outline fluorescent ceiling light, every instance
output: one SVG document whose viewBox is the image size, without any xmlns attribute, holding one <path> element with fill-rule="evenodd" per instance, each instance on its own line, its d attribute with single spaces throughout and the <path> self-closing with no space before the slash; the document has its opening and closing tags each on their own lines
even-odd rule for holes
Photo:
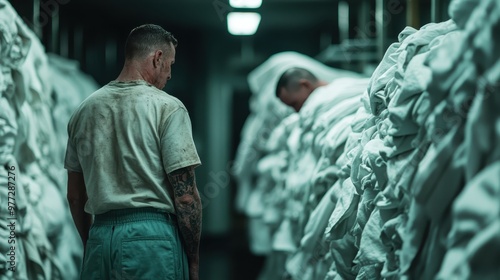
<svg viewBox="0 0 500 280">
<path fill-rule="evenodd" d="M 251 35 L 255 33 L 259 25 L 262 16 L 258 13 L 250 12 L 230 12 L 227 16 L 228 31 L 233 35 Z"/>
<path fill-rule="evenodd" d="M 258 8 L 261 6 L 262 2 L 262 0 L 230 0 L 229 2 L 232 7 L 237 8 Z"/>
</svg>

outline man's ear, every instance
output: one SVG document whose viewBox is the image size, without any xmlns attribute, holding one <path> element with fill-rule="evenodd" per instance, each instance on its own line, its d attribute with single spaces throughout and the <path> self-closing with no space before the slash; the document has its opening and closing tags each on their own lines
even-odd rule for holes
<svg viewBox="0 0 500 280">
<path fill-rule="evenodd" d="M 163 51 L 161 50 L 156 50 L 154 54 L 153 60 L 153 64 L 154 68 L 156 68 L 160 67 L 161 63 L 160 62 L 162 58 L 163 54 Z"/>
<path fill-rule="evenodd" d="M 310 92 L 312 92 L 314 90 L 314 86 L 309 80 L 305 79 L 300 79 L 299 81 L 299 85 L 300 87 L 304 87 L 306 89 Z"/>
</svg>

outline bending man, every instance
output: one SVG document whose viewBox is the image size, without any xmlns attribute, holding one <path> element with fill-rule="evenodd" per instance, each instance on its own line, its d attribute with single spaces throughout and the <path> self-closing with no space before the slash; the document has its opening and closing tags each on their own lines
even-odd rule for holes
<svg viewBox="0 0 500 280">
<path fill-rule="evenodd" d="M 309 71 L 305 69 L 297 67 L 293 67 L 284 72 L 278 81 L 276 89 L 276 96 L 285 104 L 293 108 L 297 112 L 299 112 L 305 102 L 314 90 L 315 90 L 319 87 L 327 85 L 327 83 L 318 79 L 316 76 Z"/>
</svg>

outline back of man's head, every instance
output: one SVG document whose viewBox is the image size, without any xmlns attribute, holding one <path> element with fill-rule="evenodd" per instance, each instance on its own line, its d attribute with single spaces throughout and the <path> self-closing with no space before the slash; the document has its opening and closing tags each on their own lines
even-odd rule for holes
<svg viewBox="0 0 500 280">
<path fill-rule="evenodd" d="M 285 71 L 280 78 L 277 85 L 275 94 L 278 98 L 282 88 L 293 89 L 297 88 L 301 79 L 305 79 L 315 85 L 318 81 L 318 78 L 313 74 L 309 71 L 303 68 L 298 67 L 294 67 Z"/>
<path fill-rule="evenodd" d="M 153 24 L 144 24 L 133 29 L 128 36 L 125 46 L 125 59 L 139 59 L 145 57 L 153 51 L 160 49 L 166 51 L 170 51 L 170 42 L 175 48 L 177 45 L 177 40 L 172 34 L 161 27 L 157 25 Z"/>
</svg>

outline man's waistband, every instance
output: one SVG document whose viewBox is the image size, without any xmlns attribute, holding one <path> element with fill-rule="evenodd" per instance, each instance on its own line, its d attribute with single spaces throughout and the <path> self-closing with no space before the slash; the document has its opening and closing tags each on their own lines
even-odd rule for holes
<svg viewBox="0 0 500 280">
<path fill-rule="evenodd" d="M 167 211 L 151 207 L 144 208 L 134 208 L 111 210 L 102 214 L 95 215 L 94 224 L 97 225 L 114 225 L 133 222 L 139 221 L 150 220 L 154 220 L 163 221 L 169 223 L 175 223 L 176 219 L 175 215 L 167 212 Z"/>
</svg>

